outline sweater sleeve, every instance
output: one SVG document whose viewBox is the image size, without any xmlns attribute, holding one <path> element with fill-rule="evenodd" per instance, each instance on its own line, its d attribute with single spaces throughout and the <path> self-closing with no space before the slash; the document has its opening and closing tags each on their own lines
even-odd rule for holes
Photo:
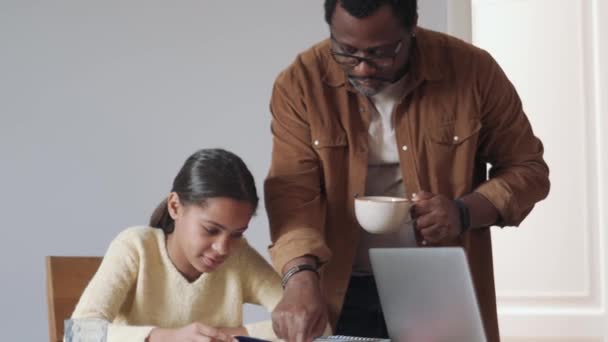
<svg viewBox="0 0 608 342">
<path fill-rule="evenodd" d="M 243 251 L 241 258 L 241 270 L 243 277 L 244 302 L 248 303 L 262 305 L 270 312 L 274 309 L 282 297 L 283 291 L 281 285 L 281 281 L 279 276 L 268 262 L 256 251 L 245 242 L 242 247 Z M 263 321 L 244 325 L 250 336 L 270 340 L 276 340 L 277 338 L 273 330 L 271 321 Z"/>
<path fill-rule="evenodd" d="M 154 327 L 150 326 L 128 326 L 112 323 L 118 314 L 137 278 L 139 268 L 140 258 L 136 248 L 129 240 L 128 230 L 117 236 L 110 245 L 98 270 L 85 289 L 71 317 L 72 319 L 91 318 L 99 318 L 109 322 L 107 333 L 107 342 L 144 341 Z"/>
<path fill-rule="evenodd" d="M 262 256 L 250 246 L 246 242 L 243 245 L 243 253 L 241 256 L 241 271 L 243 275 L 244 299 L 246 303 L 261 305 L 270 311 L 272 311 L 282 297 L 283 291 L 281 285 L 281 280 L 278 274 Z"/>
</svg>

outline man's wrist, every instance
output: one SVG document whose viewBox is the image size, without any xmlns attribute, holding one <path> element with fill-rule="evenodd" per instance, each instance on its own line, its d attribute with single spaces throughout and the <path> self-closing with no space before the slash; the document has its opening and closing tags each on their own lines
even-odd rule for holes
<svg viewBox="0 0 608 342">
<path fill-rule="evenodd" d="M 302 264 L 294 265 L 285 272 L 282 278 L 282 286 L 285 290 L 289 281 L 296 277 L 301 280 L 306 278 L 310 278 L 310 274 L 317 279 L 319 278 L 318 266 L 305 263 Z M 309 276 L 305 277 L 299 276 L 304 274 L 305 273 Z"/>
<path fill-rule="evenodd" d="M 304 255 L 306 256 L 297 257 L 291 260 L 285 264 L 283 266 L 281 274 L 285 274 L 289 269 L 297 265 L 306 264 L 312 265 L 319 269 L 320 265 L 320 264 L 317 257 L 312 255 Z"/>
</svg>

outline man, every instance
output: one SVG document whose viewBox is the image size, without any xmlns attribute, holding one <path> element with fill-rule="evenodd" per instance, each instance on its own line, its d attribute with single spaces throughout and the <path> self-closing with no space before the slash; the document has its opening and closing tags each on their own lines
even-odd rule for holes
<svg viewBox="0 0 608 342">
<path fill-rule="evenodd" d="M 270 249 L 274 265 L 283 276 L 285 290 L 283 298 L 273 313 L 274 329 L 280 337 L 290 341 L 307 341 L 321 334 L 328 320 L 337 334 L 386 337 L 386 330 L 367 254 L 369 247 L 386 246 L 419 247 L 462 246 L 467 253 L 488 341 L 499 341 L 489 225 L 517 226 L 549 191 L 548 168 L 543 159 L 543 146 L 532 130 L 515 89 L 492 57 L 484 51 L 452 37 L 417 27 L 417 4 L 415 0 L 325 0 L 325 9 L 331 37 L 302 53 L 276 80 L 271 101 L 273 143 L 272 164 L 265 185 L 265 196 L 273 244 Z M 353 197 L 364 194 L 413 197 L 415 224 L 404 228 L 399 234 L 386 236 L 365 234 L 355 220 Z"/>
</svg>

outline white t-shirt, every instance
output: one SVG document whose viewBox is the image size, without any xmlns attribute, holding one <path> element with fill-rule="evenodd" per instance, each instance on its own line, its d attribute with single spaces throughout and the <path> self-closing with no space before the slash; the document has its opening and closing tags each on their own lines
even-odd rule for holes
<svg viewBox="0 0 608 342">
<path fill-rule="evenodd" d="M 405 191 L 400 166 L 399 151 L 395 136 L 393 112 L 402 98 L 407 78 L 406 76 L 370 98 L 376 110 L 371 110 L 371 119 L 369 127 L 369 144 L 368 167 L 365 196 L 381 195 L 399 197 L 404 197 Z M 368 250 L 373 247 L 416 247 L 416 242 L 412 225 L 408 224 L 400 231 L 390 234 L 370 234 L 363 230 L 358 247 L 353 270 L 355 274 L 367 274 L 371 273 Z"/>
</svg>

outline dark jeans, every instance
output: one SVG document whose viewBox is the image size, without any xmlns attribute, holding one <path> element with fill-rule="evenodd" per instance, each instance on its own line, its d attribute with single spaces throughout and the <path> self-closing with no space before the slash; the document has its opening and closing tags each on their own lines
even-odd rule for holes
<svg viewBox="0 0 608 342">
<path fill-rule="evenodd" d="M 350 280 L 344 303 L 342 309 L 336 328 L 336 334 L 341 335 L 367 337 L 388 338 L 388 334 L 374 278 L 371 276 L 352 276 Z"/>
</svg>

